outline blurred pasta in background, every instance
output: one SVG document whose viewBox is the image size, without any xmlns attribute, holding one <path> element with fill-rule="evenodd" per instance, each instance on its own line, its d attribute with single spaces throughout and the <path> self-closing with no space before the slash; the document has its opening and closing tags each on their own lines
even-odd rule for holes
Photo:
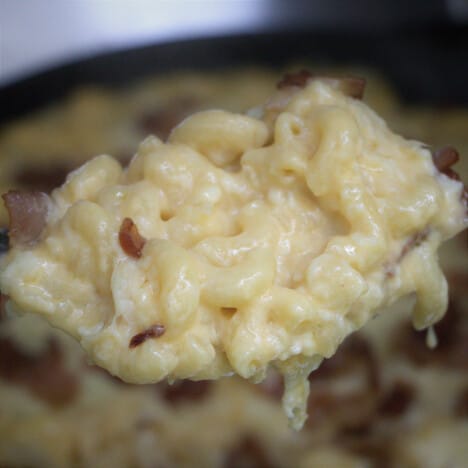
<svg viewBox="0 0 468 468">
<path fill-rule="evenodd" d="M 464 466 L 468 457 L 468 369 L 467 254 L 466 232 L 444 247 L 441 259 L 450 284 L 451 300 L 447 316 L 435 327 L 440 345 L 433 351 L 426 348 L 424 334 L 413 331 L 408 315 L 409 301 L 397 303 L 389 312 L 346 340 L 337 353 L 310 376 L 311 392 L 308 402 L 309 419 L 301 433 L 290 430 L 281 408 L 282 378 L 272 371 L 258 387 L 234 377 L 219 381 L 165 383 L 143 386 L 126 384 L 88 363 L 82 350 L 71 338 L 34 316 L 14 317 L 2 309 L 0 326 L 0 464 L 6 466 L 64 466 L 167 467 L 192 466 L 228 467 L 397 466 L 417 467 Z M 155 77 L 121 90 L 84 86 L 59 103 L 3 127 L 0 133 L 0 192 L 13 188 L 49 191 L 63 182 L 67 173 L 96 154 L 108 153 L 125 164 L 131 159 L 139 141 L 151 133 L 165 140 L 173 127 L 194 111 L 216 108 L 240 113 L 261 103 L 271 93 L 280 74 L 277 70 L 251 68 L 208 73 L 184 72 Z M 451 143 L 462 155 L 468 155 L 468 109 L 419 107 L 403 103 L 387 81 L 370 70 L 354 69 L 352 73 L 368 77 L 365 101 L 389 122 L 391 129 L 437 148 Z M 462 158 L 456 169 L 464 179 L 468 179 L 468 157 Z M 0 224 L 6 228 L 8 215 L 1 207 Z"/>
</svg>

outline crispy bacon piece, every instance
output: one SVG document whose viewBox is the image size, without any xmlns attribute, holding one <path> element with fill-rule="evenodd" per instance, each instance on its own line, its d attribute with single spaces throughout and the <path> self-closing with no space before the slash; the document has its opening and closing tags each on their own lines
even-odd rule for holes
<svg viewBox="0 0 468 468">
<path fill-rule="evenodd" d="M 144 114 L 137 120 L 137 125 L 142 132 L 146 134 L 153 134 L 164 140 L 167 139 L 172 129 L 182 121 L 186 117 L 196 111 L 199 106 L 198 102 L 195 98 L 188 96 L 174 99 L 166 104 L 164 106 Z"/>
<path fill-rule="evenodd" d="M 148 339 L 161 337 L 166 331 L 164 325 L 156 324 L 141 332 L 137 334 L 132 337 L 129 344 L 129 348 L 134 348 L 140 345 Z"/>
<path fill-rule="evenodd" d="M 439 171 L 447 176 L 452 179 L 457 181 L 461 181 L 459 174 L 452 169 L 452 166 L 458 162 L 460 157 L 458 151 L 454 147 L 450 146 L 446 146 L 432 152 L 432 156 L 433 162 L 436 167 Z M 468 205 L 468 188 L 465 185 L 461 196 L 462 202 Z"/>
<path fill-rule="evenodd" d="M 412 250 L 416 247 L 420 246 L 427 238 L 429 234 L 428 230 L 424 230 L 417 233 L 410 238 L 404 245 L 397 260 L 397 263 L 401 262 L 406 255 Z"/>
<path fill-rule="evenodd" d="M 9 240 L 12 245 L 25 245 L 33 243 L 39 238 L 46 224 L 46 220 L 49 206 L 49 199 L 48 195 L 42 192 L 24 192 L 11 190 L 2 196 L 9 215 Z"/>
<path fill-rule="evenodd" d="M 282 89 L 290 87 L 305 87 L 307 83 L 314 79 L 319 79 L 324 81 L 332 87 L 339 90 L 348 96 L 358 99 L 362 99 L 364 92 L 366 82 L 364 78 L 351 76 L 343 77 L 324 76 L 316 75 L 307 70 L 303 69 L 295 73 L 287 73 L 277 84 L 277 89 Z"/>
<path fill-rule="evenodd" d="M 208 380 L 193 381 L 189 380 L 180 380 L 170 384 L 165 383 L 157 387 L 162 393 L 162 395 L 165 400 L 173 405 L 176 405 L 185 401 L 200 401 L 208 395 L 211 389 L 212 382 Z"/>
<path fill-rule="evenodd" d="M 452 166 L 459 161 L 459 153 L 454 147 L 450 146 L 446 146 L 437 150 L 432 153 L 432 157 L 434 164 L 440 172 L 444 173 Z"/>
<path fill-rule="evenodd" d="M 395 273 L 395 269 L 397 265 L 401 262 L 408 253 L 416 247 L 420 246 L 427 238 L 429 234 L 428 229 L 421 231 L 410 237 L 404 245 L 398 257 L 393 262 L 388 262 L 385 266 L 385 272 L 387 277 L 390 278 L 394 277 Z"/>
<path fill-rule="evenodd" d="M 281 89 L 293 86 L 300 87 L 305 87 L 308 81 L 312 79 L 314 76 L 311 72 L 305 69 L 299 71 L 294 73 L 286 73 L 282 79 L 277 83 L 277 89 Z"/>
<path fill-rule="evenodd" d="M 252 436 L 246 434 L 238 443 L 238 444 L 229 451 L 223 463 L 223 468 L 272 468 L 276 466 L 269 458 L 266 452 L 260 444 L 258 440 Z"/>
<path fill-rule="evenodd" d="M 36 396 L 53 406 L 62 406 L 70 403 L 79 391 L 79 382 L 76 376 L 71 373 L 64 367 L 63 356 L 57 341 L 53 339 L 49 341 L 46 349 L 37 355 L 30 355 L 19 349 L 10 338 L 0 338 L 0 378 L 15 384 L 24 386 Z"/>
<path fill-rule="evenodd" d="M 409 409 L 415 397 L 415 388 L 407 382 L 402 380 L 396 380 L 390 390 L 383 396 L 378 409 L 380 414 L 390 417 L 400 417 Z"/>
<path fill-rule="evenodd" d="M 119 242 L 121 246 L 125 253 L 132 257 L 136 258 L 140 258 L 142 254 L 142 250 L 145 244 L 146 239 L 140 235 L 137 227 L 131 218 L 125 218 L 122 222 L 119 233 Z"/>
</svg>

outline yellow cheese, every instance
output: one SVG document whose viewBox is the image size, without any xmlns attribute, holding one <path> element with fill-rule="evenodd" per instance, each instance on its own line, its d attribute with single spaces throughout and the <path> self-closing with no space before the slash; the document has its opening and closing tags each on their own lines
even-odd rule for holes
<svg viewBox="0 0 468 468">
<path fill-rule="evenodd" d="M 175 127 L 166 144 L 153 136 L 144 141 L 127 169 L 107 155 L 97 157 L 69 175 L 65 184 L 52 193 L 46 227 L 40 240 L 33 246 L 12 248 L 0 261 L 0 288 L 18 308 L 43 315 L 54 325 L 76 337 L 94 362 L 130 383 L 146 383 L 183 378 L 214 379 L 235 373 L 258 382 L 272 365 L 285 375 L 284 407 L 293 427 L 300 428 L 305 421 L 309 373 L 319 365 L 322 358 L 331 356 L 344 338 L 370 320 L 379 308 L 413 292 L 417 297 L 413 318 L 416 328 L 426 328 L 441 318 L 447 306 L 447 285 L 437 261 L 437 247 L 466 226 L 465 208 L 461 202 L 462 184 L 437 172 L 429 151 L 420 143 L 403 139 L 389 130 L 384 122 L 362 102 L 344 95 L 324 81 L 314 79 L 304 88 L 280 90 L 265 106 L 243 115 L 217 110 L 199 112 Z M 146 241 L 139 258 L 129 255 L 118 240 L 123 219 L 130 218 Z M 132 339 L 157 325 L 164 330 L 160 336 L 148 336 L 137 346 L 131 346 Z"/>
</svg>

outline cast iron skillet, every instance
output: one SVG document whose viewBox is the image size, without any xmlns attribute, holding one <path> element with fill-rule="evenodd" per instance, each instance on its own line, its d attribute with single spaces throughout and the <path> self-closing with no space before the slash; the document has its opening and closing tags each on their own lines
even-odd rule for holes
<svg viewBox="0 0 468 468">
<path fill-rule="evenodd" d="M 371 66 L 379 70 L 393 82 L 403 98 L 409 101 L 437 105 L 468 105 L 468 26 L 457 27 L 448 24 L 415 29 L 403 28 L 381 31 L 343 32 L 330 30 L 309 32 L 305 31 L 266 33 L 181 41 L 148 46 L 104 54 L 64 65 L 0 88 L 0 124 L 29 112 L 43 105 L 59 99 L 82 84 L 95 84 L 109 86 L 120 86 L 152 74 L 183 69 L 203 70 L 248 65 L 281 66 L 295 60 L 309 60 L 315 63 Z"/>
</svg>

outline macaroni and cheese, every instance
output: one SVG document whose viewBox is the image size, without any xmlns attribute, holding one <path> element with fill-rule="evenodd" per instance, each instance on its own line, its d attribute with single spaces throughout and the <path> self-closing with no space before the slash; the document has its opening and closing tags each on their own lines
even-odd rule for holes
<svg viewBox="0 0 468 468">
<path fill-rule="evenodd" d="M 126 169 L 110 156 L 99 156 L 72 172 L 63 186 L 53 191 L 39 214 L 46 219 L 39 235 L 13 246 L 0 261 L 0 285 L 11 307 L 38 313 L 76 338 L 94 362 L 130 383 L 150 383 L 165 379 L 214 379 L 235 374 L 254 381 L 263 381 L 270 365 L 285 375 L 284 407 L 293 427 L 300 428 L 305 422 L 309 375 L 325 357 L 330 357 L 345 337 L 371 319 L 380 307 L 391 304 L 400 297 L 415 292 L 413 322 L 417 329 L 427 328 L 441 318 L 447 308 L 447 285 L 437 261 L 437 247 L 467 225 L 462 184 L 437 169 L 427 148 L 415 141 L 408 141 L 390 131 L 384 122 L 361 101 L 345 94 L 336 80 L 309 79 L 303 88 L 295 85 L 283 87 L 263 106 L 242 115 L 219 110 L 202 111 L 187 118 L 172 131 L 166 143 L 153 136 L 144 141 Z"/>
</svg>

